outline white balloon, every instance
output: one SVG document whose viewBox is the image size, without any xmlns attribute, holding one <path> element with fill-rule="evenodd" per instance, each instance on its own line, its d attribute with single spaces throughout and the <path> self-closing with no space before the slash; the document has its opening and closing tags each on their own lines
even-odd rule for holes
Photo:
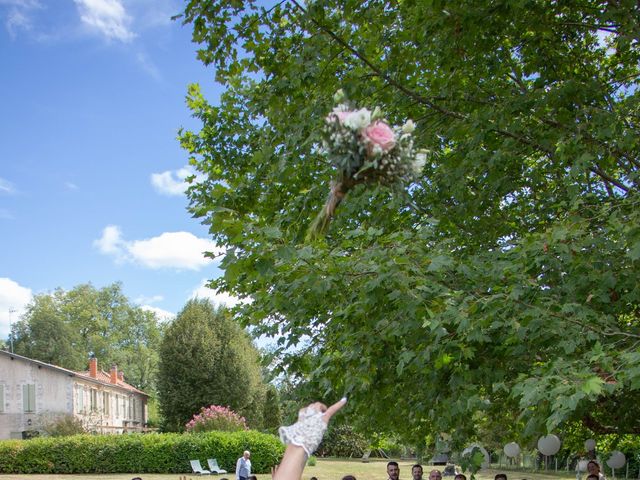
<svg viewBox="0 0 640 480">
<path fill-rule="evenodd" d="M 559 439 L 556 435 L 550 434 L 539 439 L 537 445 L 539 451 L 544 455 L 550 456 L 555 454 L 559 451 L 561 443 Z"/>
<path fill-rule="evenodd" d="M 520 449 L 519 445 L 515 442 L 510 442 L 504 446 L 503 450 L 507 457 L 515 457 L 520 453 Z"/>
<path fill-rule="evenodd" d="M 596 443 L 594 439 L 587 439 L 584 444 L 585 448 L 587 451 L 591 451 L 595 449 Z"/>
<path fill-rule="evenodd" d="M 609 467 L 613 469 L 617 468 L 621 468 L 626 462 L 626 458 L 624 454 L 622 452 L 618 451 L 613 451 L 615 452 L 612 452 L 610 457 L 606 462 Z"/>
<path fill-rule="evenodd" d="M 581 472 L 586 472 L 588 468 L 588 464 L 589 460 L 579 460 L 576 467 L 576 471 Z"/>
<path fill-rule="evenodd" d="M 490 467 L 490 457 L 486 449 L 479 445 L 474 443 L 469 446 L 462 451 L 462 456 L 472 455 L 471 454 L 475 448 L 478 448 L 483 455 L 484 459 L 483 463 L 481 464 L 481 468 L 485 468 L 485 469 Z"/>
</svg>

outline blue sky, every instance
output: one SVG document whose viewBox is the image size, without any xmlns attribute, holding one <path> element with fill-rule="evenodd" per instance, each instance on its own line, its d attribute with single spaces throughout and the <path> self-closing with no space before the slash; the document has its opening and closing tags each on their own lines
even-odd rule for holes
<svg viewBox="0 0 640 480">
<path fill-rule="evenodd" d="M 203 287 L 205 281 L 220 274 L 215 262 L 204 259 L 202 251 L 216 249 L 203 226 L 188 214 L 182 184 L 188 157 L 175 138 L 180 127 L 198 129 L 198 123 L 192 119 L 184 101 L 188 83 L 199 82 L 209 100 L 215 103 L 221 90 L 213 83 L 214 72 L 197 61 L 190 28 L 169 19 L 180 11 L 182 2 L 173 0 L 0 0 L 0 286 L 0 338 L 8 337 L 10 314 L 15 322 L 32 295 L 89 282 L 98 288 L 120 280 L 128 297 L 135 303 L 163 314 L 176 313 L 192 295 L 216 295 Z"/>
</svg>

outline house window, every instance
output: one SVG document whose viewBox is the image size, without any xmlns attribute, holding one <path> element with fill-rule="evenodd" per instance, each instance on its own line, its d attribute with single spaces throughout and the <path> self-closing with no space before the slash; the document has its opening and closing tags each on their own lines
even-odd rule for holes
<svg viewBox="0 0 640 480">
<path fill-rule="evenodd" d="M 103 411 L 105 415 L 110 415 L 110 394 L 107 392 L 103 392 Z"/>
<path fill-rule="evenodd" d="M 130 397 L 129 396 L 128 403 L 128 418 L 130 419 L 134 419 L 133 412 L 133 399 Z"/>
<path fill-rule="evenodd" d="M 4 385 L 0 384 L 0 413 L 4 413 L 5 402 L 4 389 Z"/>
<path fill-rule="evenodd" d="M 77 393 L 76 398 L 76 410 L 79 414 L 84 412 L 84 389 L 81 385 L 77 385 L 76 388 Z"/>
<path fill-rule="evenodd" d="M 90 389 L 90 408 L 91 412 L 96 412 L 97 410 L 97 390 L 95 389 Z"/>
<path fill-rule="evenodd" d="M 35 384 L 24 384 L 23 387 L 23 409 L 24 413 L 35 413 Z"/>
<path fill-rule="evenodd" d="M 132 411 L 132 419 L 135 420 L 137 416 L 136 413 L 136 406 L 137 402 L 135 398 L 132 398 L 132 406 L 133 404 Z"/>
<path fill-rule="evenodd" d="M 116 418 L 119 418 L 120 416 L 120 408 L 119 399 L 119 395 L 115 394 L 115 398 L 116 414 Z"/>
</svg>

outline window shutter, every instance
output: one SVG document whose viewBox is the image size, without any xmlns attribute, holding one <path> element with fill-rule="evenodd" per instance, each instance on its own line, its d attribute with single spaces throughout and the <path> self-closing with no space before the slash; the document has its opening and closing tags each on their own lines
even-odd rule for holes
<svg viewBox="0 0 640 480">
<path fill-rule="evenodd" d="M 0 383 L 0 413 L 4 413 L 5 400 L 4 397 L 4 385 L 1 385 Z"/>
<path fill-rule="evenodd" d="M 35 384 L 31 384 L 27 387 L 29 387 L 29 411 L 31 412 L 35 412 L 35 392 Z"/>
<path fill-rule="evenodd" d="M 83 413 L 84 411 L 84 390 L 82 386 L 78 385 L 77 391 L 78 399 L 78 413 Z"/>
<path fill-rule="evenodd" d="M 26 413 L 30 413 L 35 412 L 35 384 L 27 384 L 23 386 L 23 411 Z"/>
</svg>

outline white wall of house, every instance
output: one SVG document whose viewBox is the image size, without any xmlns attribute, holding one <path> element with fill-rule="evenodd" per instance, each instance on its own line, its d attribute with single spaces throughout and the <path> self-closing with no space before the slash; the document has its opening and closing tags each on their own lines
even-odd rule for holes
<svg viewBox="0 0 640 480">
<path fill-rule="evenodd" d="M 73 381 L 71 377 L 60 372 L 17 357 L 12 358 L 4 355 L 0 355 L 0 423 L 0 439 L 13 438 L 22 438 L 22 431 L 37 429 L 48 416 L 57 413 L 71 413 L 73 402 Z"/>
<path fill-rule="evenodd" d="M 74 415 L 81 419 L 88 430 L 100 433 L 123 433 L 129 431 L 136 431 L 145 425 L 147 421 L 146 401 L 142 396 L 128 392 L 120 388 L 102 384 L 96 384 L 84 381 L 77 377 L 74 387 L 75 392 Z"/>
<path fill-rule="evenodd" d="M 5 352 L 0 352 L 0 439 L 22 438 L 24 431 L 37 430 L 56 416 L 64 414 L 72 414 L 81 420 L 88 431 L 99 433 L 121 433 L 139 431 L 145 426 L 147 419 L 146 396 L 119 386 L 91 379 L 83 375 Z"/>
</svg>

